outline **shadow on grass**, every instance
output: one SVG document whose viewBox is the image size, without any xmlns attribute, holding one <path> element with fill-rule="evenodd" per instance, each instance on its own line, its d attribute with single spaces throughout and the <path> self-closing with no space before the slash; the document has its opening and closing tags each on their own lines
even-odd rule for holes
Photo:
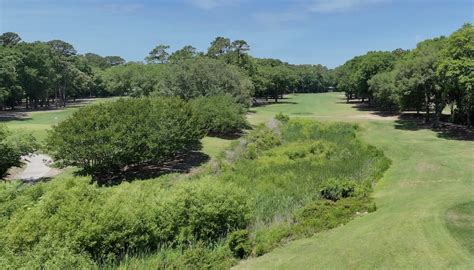
<svg viewBox="0 0 474 270">
<path fill-rule="evenodd" d="M 0 122 L 17 121 L 31 120 L 31 117 L 29 117 L 28 113 L 35 112 L 40 112 L 59 111 L 71 108 L 79 108 L 91 103 L 96 99 L 79 99 L 75 101 L 69 101 L 65 107 L 57 107 L 53 104 L 49 106 L 35 108 L 31 108 L 27 109 L 24 107 L 19 107 L 13 110 L 0 111 Z"/>
<path fill-rule="evenodd" d="M 370 105 L 367 103 L 363 103 L 360 101 L 352 101 L 348 103 L 344 102 L 339 102 L 341 103 L 348 104 L 352 104 L 352 106 L 351 107 L 359 111 L 364 112 L 368 112 L 375 115 L 382 117 L 391 117 L 395 116 L 400 115 L 400 114 L 394 111 L 390 112 L 390 111 L 380 109 Z"/>
<path fill-rule="evenodd" d="M 437 137 L 452 140 L 474 141 L 474 129 L 461 125 L 453 124 L 448 122 L 450 116 L 446 115 L 443 115 L 440 120 L 438 127 L 434 127 L 433 121 L 426 123 L 424 118 L 425 116 L 423 113 L 417 114 L 413 112 L 393 113 L 373 107 L 366 103 L 362 103 L 361 100 L 351 100 L 347 103 L 345 98 L 341 98 L 337 103 L 341 104 L 351 104 L 351 107 L 359 111 L 366 112 L 382 117 L 389 117 L 398 116 L 398 120 L 395 120 L 395 129 L 418 131 L 416 130 L 429 129 L 437 133 Z"/>
<path fill-rule="evenodd" d="M 186 155 L 178 156 L 172 161 L 159 164 L 143 164 L 132 166 L 130 166 L 119 171 L 112 171 L 99 175 L 93 176 L 93 181 L 97 181 L 100 186 L 110 186 L 117 185 L 123 182 L 130 182 L 136 180 L 144 180 L 153 179 L 163 175 L 174 173 L 189 173 L 193 169 L 209 161 L 209 156 L 201 152 L 195 151 Z M 76 175 L 83 175 L 82 172 L 77 172 Z"/>
<path fill-rule="evenodd" d="M 464 126 L 441 121 L 438 126 L 439 127 L 434 127 L 432 122 L 425 123 L 423 115 L 418 116 L 415 114 L 402 114 L 399 119 L 395 121 L 395 129 L 408 130 L 415 131 L 423 129 L 428 129 L 432 130 L 437 133 L 438 137 L 451 140 L 474 141 L 474 129 Z"/>
<path fill-rule="evenodd" d="M 5 111 L 4 112 L 0 112 L 0 122 L 18 121 L 22 121 L 31 120 L 31 117 L 29 117 L 27 112 L 6 111 Z"/>
<path fill-rule="evenodd" d="M 268 100 L 263 98 L 256 98 L 252 100 L 252 106 L 253 108 L 279 104 L 299 104 L 296 102 L 292 101 L 288 101 L 288 98 L 286 97 L 282 97 L 284 98 L 279 98 L 277 102 L 274 101 L 276 100 L 269 98 Z"/>
</svg>

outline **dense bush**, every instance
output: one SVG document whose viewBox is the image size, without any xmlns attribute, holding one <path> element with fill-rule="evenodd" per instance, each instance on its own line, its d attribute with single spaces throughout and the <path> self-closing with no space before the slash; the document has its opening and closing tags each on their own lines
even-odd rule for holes
<svg viewBox="0 0 474 270">
<path fill-rule="evenodd" d="M 245 108 L 240 104 L 235 102 L 233 97 L 229 95 L 216 95 L 218 96 L 201 97 L 191 100 L 191 106 L 193 107 L 203 123 L 205 129 L 209 135 L 225 135 L 239 132 L 248 125 L 245 115 Z"/>
<path fill-rule="evenodd" d="M 191 269 L 196 268 L 227 269 L 239 258 L 266 253 L 285 241 L 305 236 L 343 224 L 359 214 L 376 210 L 368 194 L 372 186 L 390 163 L 379 150 L 358 140 L 355 125 L 322 123 L 305 120 L 290 119 L 285 123 L 274 121 L 260 126 L 233 144 L 216 165 L 220 168 L 211 175 L 205 170 L 186 178 L 171 175 L 163 176 L 157 181 L 139 181 L 106 188 L 90 184 L 87 178 L 61 178 L 31 186 L 14 183 L 0 185 L 0 263 L 11 268 L 31 267 L 36 268 L 93 268 L 102 267 Z"/>
<path fill-rule="evenodd" d="M 34 186 L 30 188 L 14 184 L 4 185 L 0 191 L 0 201 L 1 209 L 11 209 L 3 212 L 0 230 L 0 246 L 8 247 L 6 254 L 11 254 L 11 264 L 22 263 L 22 255 L 33 254 L 39 257 L 34 268 L 50 264 L 62 254 L 71 260 L 88 261 L 92 259 L 98 262 L 114 261 L 127 253 L 135 253 L 152 251 L 162 246 L 186 246 L 196 242 L 215 243 L 232 231 L 245 228 L 250 218 L 248 198 L 243 191 L 235 186 L 209 180 L 179 184 L 168 191 L 151 182 L 126 183 L 119 186 L 105 189 L 89 184 L 86 180 L 64 179 Z"/>
<path fill-rule="evenodd" d="M 103 173 L 120 169 L 128 165 L 133 165 L 151 162 L 158 163 L 168 161 L 178 155 L 200 148 L 200 141 L 204 133 L 197 116 L 189 105 L 176 98 L 167 98 L 159 99 L 142 98 L 138 99 L 123 99 L 113 102 L 87 106 L 74 113 L 71 117 L 54 127 L 47 141 L 48 147 L 53 157 L 62 165 L 78 166 L 88 174 L 97 176 Z"/>
<path fill-rule="evenodd" d="M 340 179 L 330 179 L 325 182 L 320 190 L 321 197 L 327 200 L 336 201 L 343 198 L 351 197 L 355 195 L 357 191 L 357 187 L 354 182 Z"/>
</svg>

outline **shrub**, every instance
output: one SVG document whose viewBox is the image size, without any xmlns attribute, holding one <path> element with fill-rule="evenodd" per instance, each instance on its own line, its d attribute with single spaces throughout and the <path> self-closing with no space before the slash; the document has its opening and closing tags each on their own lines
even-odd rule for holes
<svg viewBox="0 0 474 270">
<path fill-rule="evenodd" d="M 284 123 L 289 121 L 290 117 L 289 119 L 289 116 L 284 114 L 280 112 L 281 113 L 278 113 L 275 117 L 275 119 L 281 122 L 285 122 Z"/>
<path fill-rule="evenodd" d="M 197 117 L 186 103 L 176 98 L 153 99 L 147 98 L 139 99 L 123 99 L 113 102 L 93 105 L 82 108 L 70 117 L 53 128 L 48 137 L 48 147 L 52 155 L 61 165 L 66 166 L 70 165 L 80 167 L 85 173 L 95 176 L 111 171 L 118 170 L 128 165 L 132 165 L 148 163 L 161 163 L 174 159 L 177 155 L 201 148 L 200 141 L 204 134 Z"/>
<path fill-rule="evenodd" d="M 325 182 L 320 190 L 320 196 L 327 200 L 336 201 L 340 199 L 349 197 L 354 196 L 356 190 L 356 186 L 354 182 L 345 180 L 334 179 L 330 179 Z"/>
<path fill-rule="evenodd" d="M 217 243 L 229 233 L 246 228 L 250 219 L 250 204 L 247 195 L 234 185 L 225 184 L 211 179 L 179 184 L 166 190 L 151 182 L 124 183 L 119 186 L 104 189 L 91 184 L 85 178 L 80 180 L 76 179 L 60 179 L 37 185 L 42 187 L 42 195 L 38 198 L 27 188 L 11 188 L 8 192 L 17 193 L 11 203 L 19 204 L 27 201 L 27 205 L 22 205 L 7 217 L 3 216 L 0 229 L 0 246 L 7 247 L 17 264 L 28 263 L 21 258 L 28 255 L 35 258 L 39 266 L 63 256 L 72 262 L 92 259 L 97 262 L 108 263 L 119 260 L 128 253 L 136 254 L 153 251 L 162 246 L 188 246 L 200 241 L 210 245 Z M 1 200 L 0 209 L 9 202 Z"/>
<path fill-rule="evenodd" d="M 334 228 L 351 220 L 356 214 L 358 212 L 367 211 L 369 200 L 366 198 L 345 198 L 347 199 L 342 199 L 336 202 L 326 200 L 324 201 L 317 201 L 309 203 L 296 211 L 294 215 L 295 224 L 292 231 L 296 234 L 307 235 L 311 235 L 317 232 Z"/>
<path fill-rule="evenodd" d="M 243 258 L 249 255 L 251 251 L 251 245 L 249 241 L 249 231 L 247 230 L 238 230 L 236 231 L 235 231 L 229 235 L 227 240 L 229 248 L 232 252 L 235 257 L 238 258 Z"/>
<path fill-rule="evenodd" d="M 242 105 L 235 102 L 233 97 L 228 94 L 226 95 L 221 95 L 206 97 L 201 97 L 191 100 L 191 105 L 194 109 L 202 122 L 205 129 L 209 135 L 224 135 L 236 133 L 241 131 L 241 129 L 246 128 L 248 125 L 245 115 L 245 109 Z"/>
</svg>

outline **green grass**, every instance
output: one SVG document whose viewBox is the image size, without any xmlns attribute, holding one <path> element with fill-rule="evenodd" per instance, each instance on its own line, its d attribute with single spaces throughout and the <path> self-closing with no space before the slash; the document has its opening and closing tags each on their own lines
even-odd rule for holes
<svg viewBox="0 0 474 270">
<path fill-rule="evenodd" d="M 37 139 L 41 141 L 45 139 L 47 135 L 47 130 L 51 128 L 54 125 L 64 120 L 71 115 L 83 105 L 70 104 L 69 106 L 64 109 L 52 110 L 29 112 L 25 118 L 20 120 L 16 120 L 6 121 L 0 122 L 4 124 L 14 133 L 30 133 L 34 135 Z M 116 96 L 111 98 L 98 98 L 87 104 L 91 104 L 96 103 L 113 101 L 118 99 Z"/>
<path fill-rule="evenodd" d="M 449 209 L 446 214 L 447 226 L 450 231 L 455 238 L 464 246 L 470 251 L 474 257 L 474 201 L 460 204 Z"/>
<path fill-rule="evenodd" d="M 474 187 L 474 145 L 473 141 L 450 140 L 439 137 L 435 132 L 426 129 L 414 130 L 399 129 L 397 123 L 389 119 L 371 120 L 364 117 L 368 112 L 358 111 L 346 104 L 340 103 L 343 96 L 337 93 L 312 95 L 296 95 L 287 100 L 298 104 L 286 104 L 257 108 L 255 113 L 250 116 L 252 123 L 262 122 L 279 112 L 295 116 L 300 112 L 314 112 L 311 116 L 319 120 L 340 120 L 360 123 L 362 130 L 362 138 L 367 142 L 384 150 L 386 156 L 392 160 L 392 165 L 375 188 L 374 196 L 378 209 L 372 214 L 355 219 L 344 226 L 318 234 L 311 238 L 295 241 L 266 255 L 243 262 L 236 268 L 245 269 L 414 269 L 471 269 L 474 264 L 474 257 L 465 244 L 456 239 L 456 234 L 451 233 L 447 225 L 446 212 L 452 207 L 472 200 Z"/>
</svg>

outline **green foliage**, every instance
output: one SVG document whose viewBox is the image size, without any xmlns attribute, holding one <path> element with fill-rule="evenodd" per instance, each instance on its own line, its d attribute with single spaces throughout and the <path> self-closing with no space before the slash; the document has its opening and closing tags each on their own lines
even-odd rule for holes
<svg viewBox="0 0 474 270">
<path fill-rule="evenodd" d="M 425 40 L 418 43 L 416 48 L 410 52 L 399 49 L 392 52 L 370 52 L 364 55 L 355 57 L 336 69 L 338 88 L 346 92 L 347 101 L 354 98 L 367 98 L 382 109 L 391 111 L 395 108 L 402 110 L 408 110 L 425 111 L 425 122 L 431 121 L 431 115 L 434 111 L 434 125 L 437 126 L 443 110 L 449 103 L 451 107 L 451 121 L 470 125 L 474 116 L 474 104 L 472 96 L 472 88 L 474 81 L 473 43 L 474 37 L 473 25 L 468 23 L 453 33 L 448 38 L 442 37 Z"/>
<path fill-rule="evenodd" d="M 442 60 L 437 68 L 437 74 L 444 81 L 443 86 L 449 90 L 447 94 L 448 98 L 452 105 L 456 105 L 457 109 L 454 117 L 460 118 L 462 122 L 467 123 L 469 126 L 474 120 L 474 91 L 473 87 L 474 83 L 474 26 L 471 24 L 466 24 L 458 30 L 449 36 L 441 52 L 442 56 Z"/>
<path fill-rule="evenodd" d="M 73 258 L 79 256 L 85 260 L 93 259 L 99 262 L 114 261 L 128 253 L 136 253 L 155 250 L 160 246 L 171 246 L 179 244 L 184 247 L 197 241 L 203 241 L 207 243 L 215 243 L 226 234 L 246 227 L 250 217 L 248 198 L 243 191 L 235 186 L 209 180 L 181 184 L 168 190 L 163 189 L 152 183 L 123 184 L 112 188 L 104 189 L 88 184 L 86 180 L 69 179 L 38 185 L 31 189 L 24 186 L 9 186 L 1 190 L 0 204 L 10 210 L 3 212 L 0 234 L 0 243 L 18 258 L 10 258 L 20 264 L 23 262 L 20 255 L 31 253 L 38 257 L 38 267 L 53 263 L 60 258 L 55 252 L 64 252 Z"/>
<path fill-rule="evenodd" d="M 258 127 L 239 142 L 234 143 L 233 147 L 222 156 L 222 169 L 219 176 L 223 181 L 236 184 L 247 191 L 254 199 L 253 211 L 254 215 L 252 226 L 258 233 L 254 238 L 255 254 L 262 254 L 280 243 L 282 239 L 299 235 L 299 231 L 305 231 L 305 226 L 293 229 L 294 212 L 312 202 L 318 201 L 323 196 L 339 201 L 349 198 L 357 198 L 361 207 L 369 203 L 367 197 L 375 180 L 379 179 L 388 166 L 389 162 L 380 151 L 357 140 L 356 136 L 357 126 L 343 123 L 321 123 L 308 120 L 292 119 L 285 124 L 271 128 L 264 125 Z M 332 221 L 337 224 L 354 216 L 356 211 L 349 213 L 356 208 L 351 208 L 345 215 L 336 215 Z M 277 230 L 272 234 L 270 228 Z"/>
<path fill-rule="evenodd" d="M 47 142 L 50 152 L 59 163 L 65 166 L 79 166 L 85 173 L 97 176 L 103 173 L 121 169 L 125 166 L 148 163 L 160 163 L 174 159 L 176 155 L 200 148 L 200 140 L 204 134 L 201 126 L 195 123 L 199 123 L 198 118 L 189 105 L 176 98 L 153 99 L 147 98 L 139 99 L 123 99 L 113 102 L 97 104 L 85 107 L 77 111 L 70 117 L 53 128 L 49 135 Z"/>
<path fill-rule="evenodd" d="M 281 122 L 288 122 L 290 118 L 289 117 L 289 116 L 280 112 L 281 113 L 278 113 L 275 117 L 275 119 Z"/>
<path fill-rule="evenodd" d="M 209 135 L 223 135 L 237 133 L 241 131 L 244 128 L 249 127 L 245 115 L 245 108 L 240 104 L 235 102 L 233 97 L 227 94 L 228 95 L 221 95 L 206 97 L 199 97 L 190 101 L 191 106 L 192 106 L 203 124 L 205 129 Z"/>
<path fill-rule="evenodd" d="M 185 100 L 189 100 L 201 96 L 211 96 L 227 94 L 231 95 L 238 102 L 245 105 L 249 104 L 252 91 L 252 84 L 248 78 L 239 70 L 235 67 L 227 64 L 221 61 L 202 57 L 185 60 L 177 64 L 170 65 L 164 77 L 156 91 L 155 95 L 176 96 Z"/>
<path fill-rule="evenodd" d="M 135 97 L 146 96 L 157 89 L 167 66 L 159 65 L 146 65 L 138 63 L 128 63 L 126 64 L 113 67 L 99 73 L 106 91 L 107 95 L 129 95 Z"/>
<path fill-rule="evenodd" d="M 337 201 L 341 199 L 354 196 L 356 192 L 356 186 L 354 182 L 337 179 L 330 179 L 325 181 L 320 191 L 320 196 L 324 199 L 333 201 Z"/>
<path fill-rule="evenodd" d="M 368 210 L 368 200 L 365 198 L 346 198 L 334 202 L 329 200 L 317 201 L 309 203 L 295 212 L 294 218 L 296 222 L 295 228 L 292 229 L 299 234 L 310 235 L 324 230 L 331 229 L 346 223 L 350 220 L 357 214 Z"/>
<path fill-rule="evenodd" d="M 235 262 L 233 255 L 226 245 L 219 244 L 215 247 L 209 247 L 201 242 L 199 242 L 185 248 L 179 247 L 171 249 L 169 248 L 164 248 L 151 255 L 146 254 L 136 257 L 126 257 L 123 262 L 116 266 L 105 265 L 104 269 L 186 269 L 229 269 Z"/>
<path fill-rule="evenodd" d="M 370 91 L 372 91 L 375 103 L 376 102 L 381 108 L 390 110 L 391 112 L 398 103 L 397 89 L 395 77 L 395 72 L 387 72 L 379 73 L 373 76 L 368 82 Z"/>
<path fill-rule="evenodd" d="M 229 235 L 227 239 L 228 245 L 230 250 L 236 258 L 244 258 L 250 254 L 251 252 L 251 244 L 249 240 L 249 231 L 247 230 L 238 230 L 233 232 Z"/>
</svg>

